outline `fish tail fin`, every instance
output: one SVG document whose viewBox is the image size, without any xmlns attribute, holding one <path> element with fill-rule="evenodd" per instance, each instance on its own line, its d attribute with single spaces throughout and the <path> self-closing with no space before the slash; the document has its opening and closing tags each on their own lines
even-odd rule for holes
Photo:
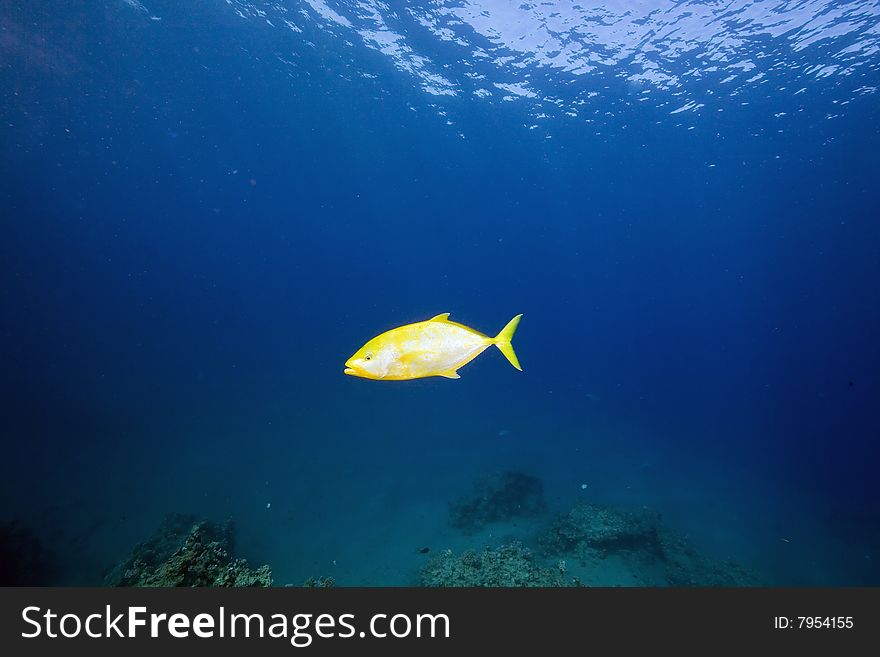
<svg viewBox="0 0 880 657">
<path fill-rule="evenodd" d="M 511 343 L 514 334 L 520 321 L 522 314 L 518 314 L 512 319 L 507 324 L 492 341 L 504 355 L 515 369 L 522 371 L 519 361 Z"/>
</svg>

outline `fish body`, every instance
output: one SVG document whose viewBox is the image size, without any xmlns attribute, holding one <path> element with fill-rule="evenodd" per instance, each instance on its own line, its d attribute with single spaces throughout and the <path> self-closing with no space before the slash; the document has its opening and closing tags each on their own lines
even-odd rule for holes
<svg viewBox="0 0 880 657">
<path fill-rule="evenodd" d="M 437 376 L 456 379 L 460 378 L 457 371 L 492 345 L 496 345 L 515 368 L 522 370 L 511 344 L 511 340 L 522 315 L 515 316 L 495 338 L 448 319 L 449 313 L 444 313 L 429 320 L 406 325 L 387 331 L 370 340 L 345 363 L 345 374 L 375 380 L 406 380 Z"/>
</svg>

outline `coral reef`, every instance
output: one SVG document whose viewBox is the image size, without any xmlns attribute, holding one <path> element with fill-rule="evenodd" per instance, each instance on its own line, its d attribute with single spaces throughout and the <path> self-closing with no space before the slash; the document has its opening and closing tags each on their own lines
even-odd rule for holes
<svg viewBox="0 0 880 657">
<path fill-rule="evenodd" d="M 421 571 L 421 584 L 430 587 L 552 587 L 564 586 L 565 564 L 560 561 L 555 569 L 543 567 L 537 563 L 531 550 L 524 547 L 519 543 L 515 542 L 493 549 L 487 548 L 481 551 L 467 551 L 457 557 L 451 550 L 445 550 L 432 559 Z"/>
<path fill-rule="evenodd" d="M 35 586 L 46 585 L 51 581 L 54 570 L 49 554 L 31 530 L 13 521 L 0 524 L 0 586 Z"/>
<path fill-rule="evenodd" d="M 308 588 L 330 588 L 336 585 L 333 577 L 327 576 L 323 576 L 313 577 L 315 576 L 309 578 L 304 582 L 303 587 Z"/>
<path fill-rule="evenodd" d="M 503 587 L 580 585 L 581 581 L 601 585 L 696 586 L 743 586 L 756 584 L 756 578 L 732 562 L 713 560 L 697 551 L 688 540 L 665 526 L 659 513 L 644 509 L 637 512 L 581 501 L 553 518 L 545 529 L 532 536 L 527 544 L 536 546 L 534 552 L 517 542 L 479 551 L 470 550 L 458 555 L 446 550 L 430 560 L 421 572 L 421 583 L 426 586 L 474 586 Z M 504 472 L 478 481 L 470 495 L 450 505 L 450 524 L 466 533 L 474 533 L 490 523 L 540 515 L 546 508 L 541 480 L 521 472 Z"/>
<path fill-rule="evenodd" d="M 528 517 L 538 515 L 546 509 L 542 482 L 536 477 L 520 472 L 505 472 L 500 474 L 493 474 L 477 482 L 471 494 L 453 503 L 450 508 L 450 523 L 455 527 L 467 533 L 475 532 L 490 523 L 508 520 L 518 517 Z"/>
<path fill-rule="evenodd" d="M 234 527 L 231 521 L 221 524 L 198 520 L 192 516 L 173 514 L 166 517 L 159 529 L 146 541 L 137 545 L 127 559 L 116 566 L 105 578 L 105 584 L 113 586 L 168 587 L 188 586 L 241 587 L 267 587 L 272 585 L 271 569 L 265 565 L 255 570 L 248 567 L 246 560 L 233 558 Z"/>
<path fill-rule="evenodd" d="M 629 563 L 634 579 L 642 584 L 660 586 L 746 586 L 755 584 L 755 577 L 732 562 L 716 562 L 701 554 L 683 537 L 676 534 L 663 525 L 660 515 L 649 511 L 634 513 L 607 506 L 579 502 L 567 512 L 559 514 L 538 538 L 540 553 L 547 557 L 567 555 L 574 556 L 584 566 L 600 568 L 603 560 L 612 557 L 622 557 Z"/>
<path fill-rule="evenodd" d="M 547 530 L 539 538 L 539 543 L 543 551 L 548 554 L 561 554 L 574 551 L 581 546 L 608 552 L 639 549 L 653 551 L 657 551 L 659 547 L 657 534 L 658 518 L 651 514 L 635 514 L 610 507 L 580 502 L 566 512 L 558 515 Z"/>
</svg>

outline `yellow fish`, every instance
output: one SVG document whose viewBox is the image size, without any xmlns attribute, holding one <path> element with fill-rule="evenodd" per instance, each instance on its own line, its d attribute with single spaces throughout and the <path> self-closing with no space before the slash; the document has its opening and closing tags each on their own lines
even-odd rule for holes
<svg viewBox="0 0 880 657">
<path fill-rule="evenodd" d="M 405 325 L 385 332 L 367 342 L 345 364 L 344 374 L 375 380 L 405 380 L 436 376 L 459 379 L 457 370 L 468 363 L 494 343 L 516 369 L 522 370 L 512 346 L 511 341 L 522 315 L 517 315 L 493 338 L 461 324 L 447 320 L 450 313 L 443 313 L 429 320 Z"/>
</svg>

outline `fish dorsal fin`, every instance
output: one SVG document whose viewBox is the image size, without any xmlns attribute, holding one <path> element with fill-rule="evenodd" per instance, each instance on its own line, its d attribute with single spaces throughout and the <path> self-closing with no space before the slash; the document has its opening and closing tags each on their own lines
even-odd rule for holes
<svg viewBox="0 0 880 657">
<path fill-rule="evenodd" d="M 450 313 L 442 313 L 428 320 L 430 322 L 446 322 L 448 321 L 448 317 Z"/>
<path fill-rule="evenodd" d="M 451 379 L 459 379 L 460 377 L 456 371 L 452 370 L 448 371 L 439 373 L 440 376 Z"/>
</svg>

